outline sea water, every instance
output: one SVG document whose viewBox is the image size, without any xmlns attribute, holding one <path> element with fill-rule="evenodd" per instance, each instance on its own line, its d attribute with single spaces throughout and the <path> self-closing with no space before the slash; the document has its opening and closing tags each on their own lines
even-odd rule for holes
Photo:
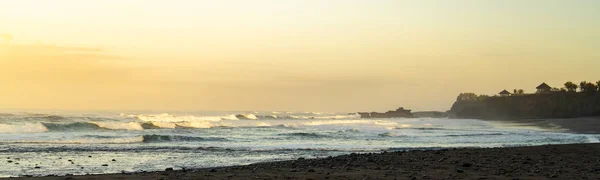
<svg viewBox="0 0 600 180">
<path fill-rule="evenodd" d="M 187 169 L 250 164 L 259 162 L 325 157 L 353 153 L 464 147 L 499 147 L 598 142 L 598 135 L 573 134 L 555 130 L 548 130 L 522 126 L 514 126 L 486 121 L 469 119 L 421 118 L 363 119 L 358 115 L 342 113 L 292 112 L 175 112 L 167 113 L 145 112 L 60 112 L 38 111 L 7 111 L 0 114 L 0 177 L 60 175 L 72 174 L 76 175 L 130 172 L 157 171 L 167 168 Z"/>
</svg>

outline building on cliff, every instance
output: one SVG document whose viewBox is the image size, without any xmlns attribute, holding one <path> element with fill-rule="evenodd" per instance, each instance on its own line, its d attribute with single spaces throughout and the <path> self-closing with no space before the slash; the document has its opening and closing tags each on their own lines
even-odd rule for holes
<svg viewBox="0 0 600 180">
<path fill-rule="evenodd" d="M 550 93 L 552 88 L 544 82 L 545 83 L 543 83 L 540 85 L 536 87 L 537 91 L 537 93 Z"/>
<path fill-rule="evenodd" d="M 506 90 L 501 91 L 499 94 L 502 98 L 503 97 L 510 96 L 511 93 Z"/>
</svg>

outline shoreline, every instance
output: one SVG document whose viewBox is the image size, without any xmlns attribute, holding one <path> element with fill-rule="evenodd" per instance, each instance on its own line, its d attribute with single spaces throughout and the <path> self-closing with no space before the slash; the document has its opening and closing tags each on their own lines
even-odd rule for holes
<svg viewBox="0 0 600 180">
<path fill-rule="evenodd" d="M 589 117 L 567 118 L 545 119 L 529 119 L 507 120 L 483 120 L 486 121 L 495 122 L 508 123 L 513 124 L 519 126 L 531 126 L 549 130 L 560 130 L 566 132 L 578 134 L 600 134 L 600 115 L 595 117 Z"/>
<path fill-rule="evenodd" d="M 69 176 L 32 177 L 16 178 L 17 179 L 39 179 L 43 180 L 66 179 L 204 179 L 397 179 L 541 179 L 551 178 L 566 179 L 595 179 L 600 177 L 600 143 L 592 144 L 576 144 L 497 148 L 474 148 L 397 152 L 391 152 L 343 155 L 334 157 L 315 159 L 305 159 L 301 158 L 297 160 L 258 163 L 244 166 L 221 167 L 189 170 L 168 170 L 156 172 Z"/>
</svg>

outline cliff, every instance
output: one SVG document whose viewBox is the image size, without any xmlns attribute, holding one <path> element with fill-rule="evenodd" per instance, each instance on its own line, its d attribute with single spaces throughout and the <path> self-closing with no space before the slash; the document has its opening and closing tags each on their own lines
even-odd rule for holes
<svg viewBox="0 0 600 180">
<path fill-rule="evenodd" d="M 499 97 L 477 96 L 471 93 L 460 94 L 450 111 L 451 117 L 458 118 L 495 119 L 525 119 L 548 118 L 569 118 L 595 116 L 600 116 L 600 93 L 590 94 L 570 92 L 554 92 L 543 94 L 533 94 Z"/>
</svg>

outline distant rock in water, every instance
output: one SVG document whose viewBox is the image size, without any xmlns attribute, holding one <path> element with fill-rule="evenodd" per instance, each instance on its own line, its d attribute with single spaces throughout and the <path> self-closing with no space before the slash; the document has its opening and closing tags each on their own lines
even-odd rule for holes
<svg viewBox="0 0 600 180">
<path fill-rule="evenodd" d="M 446 117 L 446 113 L 445 112 L 433 111 L 423 111 L 419 112 L 413 112 L 412 114 L 417 117 L 422 118 L 441 118 Z"/>
<path fill-rule="evenodd" d="M 412 118 L 416 117 L 411 113 L 411 110 L 405 109 L 402 107 L 401 107 L 394 111 L 389 111 L 384 113 L 374 112 L 358 112 L 358 113 L 361 117 L 362 118 Z"/>
</svg>

